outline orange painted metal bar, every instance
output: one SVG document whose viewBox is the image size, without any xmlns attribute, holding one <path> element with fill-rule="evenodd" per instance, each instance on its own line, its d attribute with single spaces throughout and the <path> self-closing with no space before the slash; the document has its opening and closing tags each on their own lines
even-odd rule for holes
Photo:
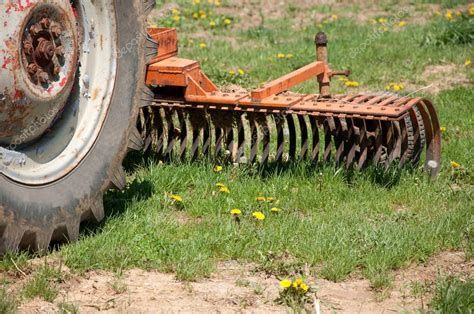
<svg viewBox="0 0 474 314">
<path fill-rule="evenodd" d="M 326 64 L 320 61 L 316 61 L 305 66 L 295 71 L 273 81 L 266 84 L 261 88 L 255 90 L 251 92 L 251 97 L 253 101 L 258 101 L 280 93 L 288 90 L 293 87 L 306 81 L 310 79 L 326 72 L 327 68 Z"/>
</svg>

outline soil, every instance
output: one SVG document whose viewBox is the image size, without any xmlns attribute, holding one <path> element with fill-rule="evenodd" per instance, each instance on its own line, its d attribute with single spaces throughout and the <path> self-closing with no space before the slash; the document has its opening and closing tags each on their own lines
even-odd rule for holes
<svg viewBox="0 0 474 314">
<path fill-rule="evenodd" d="M 80 313 L 105 312 L 130 312 L 151 313 L 158 312 L 243 312 L 260 313 L 273 312 L 287 313 L 289 309 L 275 302 L 279 292 L 279 280 L 273 276 L 257 271 L 255 265 L 228 261 L 219 264 L 216 272 L 209 278 L 193 282 L 179 282 L 173 275 L 137 269 L 127 270 L 121 277 L 117 277 L 112 273 L 104 271 L 93 271 L 80 276 L 70 274 L 67 280 L 59 285 L 59 296 L 51 303 L 36 299 L 23 303 L 19 309 L 19 313 L 48 313 L 57 312 L 62 303 L 74 304 Z M 412 294 L 412 287 L 415 282 L 432 286 L 439 272 L 465 277 L 474 275 L 474 260 L 467 261 L 463 252 L 445 252 L 433 257 L 422 265 L 411 265 L 404 269 L 393 272 L 393 288 L 383 293 L 373 291 L 367 280 L 360 278 L 350 278 L 345 281 L 337 283 L 309 276 L 308 281 L 318 289 L 313 300 L 320 305 L 321 313 L 330 313 L 333 309 L 340 313 L 374 313 L 399 312 L 403 309 L 413 312 L 417 309 L 426 308 L 430 297 L 429 293 L 416 297 Z M 307 309 L 314 312 L 315 304 L 309 304 Z M 28 278 L 23 277 L 20 281 L 25 282 Z"/>
</svg>

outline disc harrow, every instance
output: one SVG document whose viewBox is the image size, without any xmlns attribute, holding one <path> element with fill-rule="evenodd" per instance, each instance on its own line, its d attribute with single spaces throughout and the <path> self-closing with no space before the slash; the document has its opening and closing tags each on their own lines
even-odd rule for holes
<svg viewBox="0 0 474 314">
<path fill-rule="evenodd" d="M 197 61 L 176 58 L 169 46 L 164 47 L 165 56 L 160 55 L 160 47 L 156 58 L 148 66 L 147 77 L 149 106 L 143 108 L 138 127 L 145 140 L 145 146 L 168 160 L 175 158 L 195 160 L 201 157 L 222 159 L 234 163 L 263 163 L 271 161 L 281 162 L 291 160 L 309 160 L 313 162 L 333 162 L 340 166 L 361 169 L 371 164 L 387 167 L 391 165 L 418 165 L 423 155 L 425 159 L 425 170 L 435 177 L 438 172 L 440 163 L 441 137 L 437 114 L 431 102 L 425 99 L 383 94 L 331 95 L 328 90 L 330 79 L 336 75 L 350 75 L 349 71 L 332 71 L 327 64 L 326 37 L 318 33 L 316 37 L 317 61 L 252 91 L 221 92 L 202 72 Z M 320 88 L 320 94 L 299 94 L 288 92 L 290 88 L 312 78 L 317 78 Z M 150 33 L 157 43 L 167 43 L 166 38 L 175 35 L 171 29 L 155 29 Z"/>
</svg>

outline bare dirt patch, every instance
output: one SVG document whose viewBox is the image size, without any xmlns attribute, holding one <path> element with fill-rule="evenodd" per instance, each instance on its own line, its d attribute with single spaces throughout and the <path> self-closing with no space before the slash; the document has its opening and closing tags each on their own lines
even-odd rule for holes
<svg viewBox="0 0 474 314">
<path fill-rule="evenodd" d="M 428 82 L 424 86 L 417 84 L 417 85 L 406 83 L 408 90 L 418 90 L 423 88 L 426 91 L 433 94 L 436 94 L 443 90 L 451 89 L 458 86 L 463 86 L 467 87 L 469 86 L 473 87 L 473 82 L 469 80 L 464 70 L 463 66 L 450 63 L 448 64 L 434 65 L 430 65 L 425 68 L 421 76 L 421 81 Z"/>
<path fill-rule="evenodd" d="M 59 286 L 60 293 L 54 302 L 50 303 L 37 299 L 23 303 L 19 309 L 20 313 L 56 312 L 62 303 L 74 304 L 81 313 L 102 312 L 138 312 L 149 313 L 158 311 L 167 312 L 249 312 L 255 313 L 272 312 L 286 313 L 288 309 L 275 303 L 279 290 L 279 280 L 273 276 L 255 271 L 256 267 L 252 264 L 242 265 L 234 261 L 220 263 L 216 272 L 210 278 L 188 283 L 177 281 L 173 275 L 135 269 L 124 272 L 123 276 L 118 277 L 109 272 L 101 271 L 90 272 L 83 276 L 70 275 L 66 281 Z M 331 309 L 341 313 L 378 313 L 390 311 L 398 312 L 403 309 L 411 311 L 424 307 L 431 296 L 425 295 L 423 299 L 412 294 L 413 283 L 421 282 L 431 286 L 440 271 L 447 274 L 455 274 L 462 277 L 474 275 L 474 261 L 467 261 L 463 252 L 445 252 L 431 258 L 423 265 L 411 265 L 405 269 L 393 272 L 393 288 L 384 300 L 379 302 L 380 295 L 372 290 L 367 280 L 359 278 L 351 278 L 345 281 L 336 283 L 321 279 L 309 277 L 309 281 L 318 288 L 317 297 L 320 301 L 322 312 L 327 314 Z"/>
</svg>

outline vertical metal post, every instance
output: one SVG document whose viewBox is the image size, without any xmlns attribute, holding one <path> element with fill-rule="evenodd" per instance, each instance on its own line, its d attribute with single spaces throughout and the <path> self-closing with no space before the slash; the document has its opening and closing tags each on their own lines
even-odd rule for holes
<svg viewBox="0 0 474 314">
<path fill-rule="evenodd" d="M 327 37 L 324 32 L 318 32 L 315 38 L 316 49 L 316 53 L 317 61 L 324 62 L 326 65 L 328 62 Z M 331 98 L 330 91 L 330 79 L 327 72 L 324 73 L 318 76 L 318 80 L 319 86 L 320 96 L 324 98 Z"/>
</svg>

